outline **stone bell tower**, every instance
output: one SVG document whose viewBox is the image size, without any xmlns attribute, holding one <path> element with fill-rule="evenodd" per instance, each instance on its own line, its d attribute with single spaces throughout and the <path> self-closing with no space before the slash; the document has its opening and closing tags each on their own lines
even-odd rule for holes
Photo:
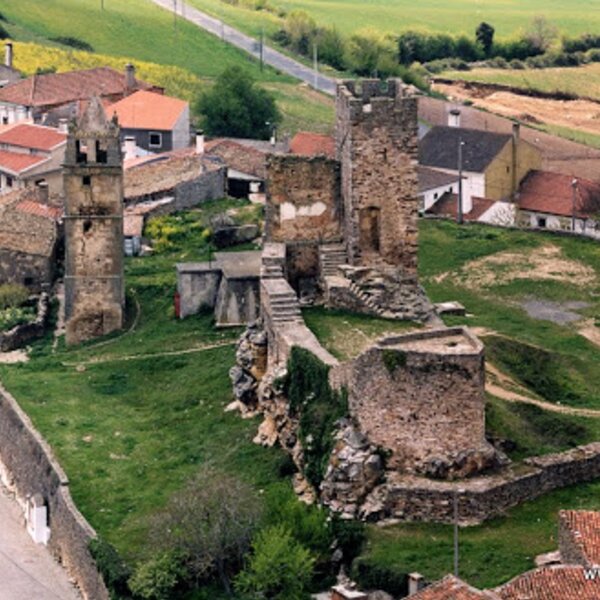
<svg viewBox="0 0 600 600">
<path fill-rule="evenodd" d="M 123 175 L 119 128 L 116 120 L 108 121 L 99 99 L 94 97 L 79 120 L 71 125 L 68 138 L 63 172 L 65 200 L 65 298 L 66 340 L 68 344 L 75 344 L 121 329 L 123 322 L 124 292 L 123 254 Z"/>
</svg>

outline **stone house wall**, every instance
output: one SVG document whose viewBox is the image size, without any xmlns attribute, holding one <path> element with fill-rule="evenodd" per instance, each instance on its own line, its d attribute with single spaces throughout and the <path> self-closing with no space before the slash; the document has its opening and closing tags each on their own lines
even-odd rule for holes
<svg viewBox="0 0 600 600">
<path fill-rule="evenodd" d="M 28 254 L 8 249 L 0 249 L 0 279 L 3 283 L 12 282 L 24 285 L 34 293 L 38 293 L 44 286 L 52 284 L 54 276 L 55 262 L 55 253 L 51 257 L 32 254 Z"/>
<path fill-rule="evenodd" d="M 173 206 L 173 210 L 177 211 L 189 209 L 205 201 L 224 198 L 226 194 L 226 167 L 219 168 L 221 169 L 208 170 L 199 177 L 193 180 L 184 182 L 176 186 L 174 191 L 175 201 Z"/>
<path fill-rule="evenodd" d="M 108 593 L 88 548 L 89 541 L 97 534 L 77 509 L 70 495 L 68 478 L 54 457 L 50 448 L 11 395 L 0 387 L 0 461 L 8 488 L 15 493 L 20 504 L 24 506 L 30 496 L 41 494 L 48 508 L 50 533 L 49 548 L 77 584 L 86 600 L 108 600 Z"/>
<path fill-rule="evenodd" d="M 347 81 L 339 84 L 336 107 L 336 134 L 337 156 L 341 164 L 344 219 L 344 237 L 350 264 L 358 266 L 380 262 L 401 267 L 406 275 L 416 277 L 417 257 L 418 181 L 416 168 L 418 157 L 418 139 L 417 98 L 409 93 L 400 80 L 388 80 L 385 89 L 379 80 L 364 80 L 360 82 Z"/>
</svg>

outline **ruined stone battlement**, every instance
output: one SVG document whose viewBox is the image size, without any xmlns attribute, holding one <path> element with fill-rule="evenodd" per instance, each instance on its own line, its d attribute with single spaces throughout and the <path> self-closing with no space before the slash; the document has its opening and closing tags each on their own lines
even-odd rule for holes
<svg viewBox="0 0 600 600">
<path fill-rule="evenodd" d="M 384 82 L 378 79 L 364 79 L 362 80 L 347 80 L 338 84 L 337 93 L 337 108 L 350 114 L 352 120 L 361 121 L 372 114 L 390 112 L 396 110 L 405 110 L 407 102 L 416 103 L 416 97 L 409 86 L 405 85 L 400 79 L 390 79 Z"/>
</svg>

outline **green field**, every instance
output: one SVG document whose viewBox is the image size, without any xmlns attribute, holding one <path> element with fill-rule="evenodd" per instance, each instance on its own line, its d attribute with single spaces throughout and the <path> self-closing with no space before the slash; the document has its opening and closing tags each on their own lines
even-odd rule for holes
<svg viewBox="0 0 600 600">
<path fill-rule="evenodd" d="M 496 0 L 492 1 L 480 0 L 423 0 L 416 2 L 409 0 L 286 0 L 269 0 L 269 5 L 276 9 L 307 11 L 320 25 L 330 25 L 345 33 L 349 34 L 366 27 L 374 27 L 384 32 L 397 33 L 409 29 L 417 29 L 456 34 L 465 33 L 472 36 L 478 24 L 483 21 L 491 23 L 500 37 L 510 37 L 524 27 L 536 16 L 543 15 L 564 33 L 575 34 L 594 31 L 600 22 L 600 2 L 576 0 L 568 3 L 557 0 Z M 248 31 L 257 32 L 262 25 L 268 30 L 273 27 L 276 17 L 264 11 L 259 12 L 230 6 L 234 4 L 247 7 L 251 2 L 226 3 L 221 0 L 189 0 L 196 6 Z"/>
<path fill-rule="evenodd" d="M 455 71 L 443 73 L 443 77 L 458 80 L 506 85 L 526 90 L 534 90 L 553 93 L 563 93 L 595 99 L 600 101 L 600 64 L 595 63 L 578 67 L 514 70 L 508 69 L 475 69 L 471 71 Z"/>
<path fill-rule="evenodd" d="M 284 117 L 281 131 L 295 132 L 303 128 L 326 132 L 331 129 L 333 121 L 333 105 L 330 99 L 312 92 L 292 79 L 269 68 L 261 71 L 256 60 L 215 37 L 180 19 L 174 29 L 172 15 L 145 0 L 105 0 L 105 11 L 100 10 L 100 2 L 95 0 L 52 0 L 46 3 L 35 0 L 21 0 L 17 2 L 0 0 L 0 11 L 5 20 L 1 23 L 15 40 L 36 43 L 15 47 L 15 65 L 29 75 L 38 68 L 75 69 L 108 64 L 120 69 L 127 62 L 143 61 L 139 73 L 153 83 L 165 86 L 169 92 L 192 101 L 228 66 L 240 65 L 275 94 Z M 75 37 L 91 45 L 97 54 L 75 51 L 50 40 L 61 36 Z"/>
</svg>

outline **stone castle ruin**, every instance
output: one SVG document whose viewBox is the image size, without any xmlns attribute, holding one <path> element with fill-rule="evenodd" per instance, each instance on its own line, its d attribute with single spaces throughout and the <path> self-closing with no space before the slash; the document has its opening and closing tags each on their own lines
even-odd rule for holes
<svg viewBox="0 0 600 600">
<path fill-rule="evenodd" d="M 108 121 L 99 99 L 93 97 L 80 119 L 72 125 L 68 137 L 64 163 L 65 225 L 65 296 L 66 338 L 67 344 L 74 344 L 106 334 L 121 328 L 123 323 L 124 291 L 123 256 L 123 174 L 119 128 L 116 121 Z"/>
</svg>

